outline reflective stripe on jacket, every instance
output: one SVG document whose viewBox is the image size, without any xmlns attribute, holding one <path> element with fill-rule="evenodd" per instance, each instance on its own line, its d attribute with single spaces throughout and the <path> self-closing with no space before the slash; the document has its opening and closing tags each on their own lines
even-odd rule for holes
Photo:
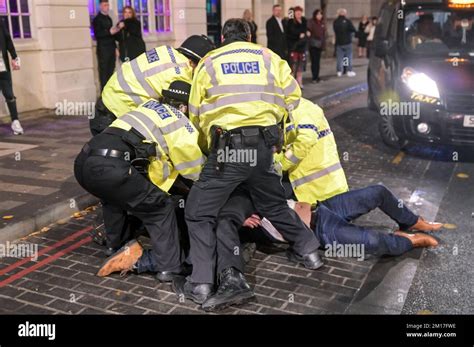
<svg viewBox="0 0 474 347">
<path fill-rule="evenodd" d="M 113 122 L 110 126 L 123 129 L 129 131 L 132 127 L 147 139 L 145 141 L 156 144 L 156 148 L 157 156 L 150 158 L 150 165 L 148 169 L 150 180 L 161 189 L 167 192 L 171 187 L 179 174 L 188 179 L 197 180 L 202 169 L 205 159 L 198 145 L 198 132 L 185 115 L 174 107 L 160 103 L 154 100 L 150 100 L 137 108 L 133 111 L 127 113 Z"/>
<path fill-rule="evenodd" d="M 115 72 L 106 85 L 102 93 L 102 99 L 107 108 L 118 117 L 134 109 L 143 103 L 151 99 L 159 100 L 162 96 L 162 90 L 168 88 L 171 82 L 178 80 L 182 80 L 191 84 L 193 71 L 188 59 L 178 51 L 169 46 L 160 46 L 140 55 L 136 59 L 123 63 L 119 69 Z"/>
<path fill-rule="evenodd" d="M 285 126 L 285 144 L 286 150 L 284 155 L 277 155 L 277 159 L 281 164 L 284 171 L 288 171 L 292 186 L 298 201 L 313 204 L 318 201 L 322 201 L 349 190 L 345 174 L 340 162 L 336 142 L 327 120 L 322 109 L 310 101 L 302 98 L 298 107 L 290 113 Z"/>
<path fill-rule="evenodd" d="M 269 126 L 277 124 L 286 116 L 287 110 L 296 107 L 301 97 L 301 90 L 292 75 L 288 64 L 272 51 L 257 44 L 239 41 L 227 44 L 207 54 L 196 68 L 189 102 L 190 118 L 194 125 L 202 131 L 201 144 L 206 151 L 210 142 L 210 130 L 213 125 L 217 125 L 229 130 L 244 126 Z"/>
</svg>

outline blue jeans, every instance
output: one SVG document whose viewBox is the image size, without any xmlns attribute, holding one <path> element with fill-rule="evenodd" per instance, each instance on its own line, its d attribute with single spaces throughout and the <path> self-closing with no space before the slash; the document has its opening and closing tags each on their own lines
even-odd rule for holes
<svg viewBox="0 0 474 347">
<path fill-rule="evenodd" d="M 152 249 L 144 249 L 143 252 L 142 256 L 141 256 L 136 264 L 136 269 L 135 269 L 138 274 L 150 272 L 155 273 L 159 271 L 156 257 L 154 256 L 153 251 Z"/>
<path fill-rule="evenodd" d="M 313 216 L 315 233 L 322 245 L 345 244 L 355 245 L 359 244 L 364 245 L 365 252 L 378 256 L 385 255 L 399 255 L 405 253 L 413 248 L 411 241 L 404 237 L 391 234 L 386 234 L 355 225 L 350 222 L 378 207 L 393 220 L 397 222 L 402 230 L 409 228 L 417 222 L 418 217 L 403 204 L 383 185 L 375 185 L 341 194 L 320 203 Z"/>
<path fill-rule="evenodd" d="M 337 66 L 337 72 L 343 72 L 343 66 L 345 61 L 344 58 L 347 58 L 347 71 L 352 71 L 353 67 L 352 66 L 352 44 L 347 44 L 349 45 L 340 45 L 336 46 Z"/>
</svg>

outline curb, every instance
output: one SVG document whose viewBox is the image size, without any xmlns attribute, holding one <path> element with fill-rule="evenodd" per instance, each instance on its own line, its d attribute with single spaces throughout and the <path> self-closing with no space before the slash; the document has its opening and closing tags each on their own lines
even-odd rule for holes
<svg viewBox="0 0 474 347">
<path fill-rule="evenodd" d="M 7 241 L 11 242 L 29 235 L 37 231 L 46 226 L 63 219 L 70 217 L 73 213 L 81 211 L 90 206 L 99 203 L 98 199 L 88 193 L 83 193 L 77 196 L 71 198 L 76 201 L 76 207 L 72 208 L 69 206 L 71 197 L 60 202 L 48 206 L 36 211 L 30 216 L 23 220 L 0 229 L 0 243 L 3 243 Z"/>
<path fill-rule="evenodd" d="M 342 98 L 346 98 L 351 96 L 357 94 L 364 92 L 368 90 L 368 86 L 367 82 L 363 82 L 340 91 L 322 97 L 318 99 L 317 104 L 322 108 L 330 106 L 337 102 Z"/>
</svg>

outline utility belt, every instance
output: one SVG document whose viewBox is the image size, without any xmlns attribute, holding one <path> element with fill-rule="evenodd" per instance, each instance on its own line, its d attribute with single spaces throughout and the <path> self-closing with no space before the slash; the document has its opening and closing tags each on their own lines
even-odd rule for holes
<svg viewBox="0 0 474 347">
<path fill-rule="evenodd" d="M 230 130 L 225 130 L 218 126 L 214 126 L 211 128 L 212 136 L 212 149 L 218 153 L 227 149 L 225 148 L 233 149 L 248 148 L 252 148 L 256 149 L 261 141 L 263 140 L 268 148 L 272 148 L 273 152 L 280 152 L 283 144 L 283 131 L 278 125 L 268 126 L 269 127 L 255 126 L 241 127 Z M 222 161 L 218 162 L 215 170 L 219 173 L 223 172 L 225 163 Z"/>
<path fill-rule="evenodd" d="M 257 147 L 261 140 L 263 139 L 266 145 L 270 148 L 274 147 L 275 151 L 280 152 L 283 144 L 283 130 L 277 125 L 264 127 L 260 126 L 253 126 L 241 127 L 230 130 L 225 130 L 219 126 L 214 126 L 211 128 L 212 136 L 212 149 L 217 150 L 222 150 L 228 147 L 232 148 L 249 147 Z"/>
<path fill-rule="evenodd" d="M 132 129 L 128 131 L 119 128 L 109 127 L 102 132 L 105 133 L 120 137 L 122 141 L 129 145 L 133 149 L 132 152 L 125 152 L 118 150 L 108 148 L 106 149 L 93 149 L 87 144 L 83 147 L 82 151 L 89 156 L 97 156 L 117 158 L 128 162 L 141 174 L 147 175 L 148 171 L 148 167 L 150 163 L 148 158 L 157 155 L 156 151 L 156 147 L 154 143 L 144 143 L 145 138 L 139 132 L 132 128 Z"/>
</svg>

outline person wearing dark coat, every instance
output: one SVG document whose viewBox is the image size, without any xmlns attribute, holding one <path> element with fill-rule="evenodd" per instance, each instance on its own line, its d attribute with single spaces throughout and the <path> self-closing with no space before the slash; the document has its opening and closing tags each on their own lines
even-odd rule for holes
<svg viewBox="0 0 474 347">
<path fill-rule="evenodd" d="M 256 43 L 257 43 L 257 31 L 258 27 L 254 20 L 253 21 L 253 16 L 252 12 L 248 9 L 246 9 L 243 14 L 243 19 L 247 21 L 250 27 L 251 35 L 251 42 Z"/>
<path fill-rule="evenodd" d="M 367 40 L 368 34 L 366 29 L 370 23 L 368 17 L 364 15 L 359 23 L 358 32 L 357 30 L 358 46 L 358 58 L 366 57 L 367 53 Z"/>
<path fill-rule="evenodd" d="M 303 80 L 302 75 L 306 68 L 306 52 L 308 43 L 309 33 L 307 27 L 307 20 L 302 15 L 304 10 L 298 6 L 294 8 L 294 19 L 289 19 L 287 29 L 287 38 L 289 50 L 290 64 L 292 71 L 292 73 L 301 88 L 303 88 Z"/>
<path fill-rule="evenodd" d="M 120 31 L 115 36 L 119 44 L 120 60 L 123 62 L 129 61 L 134 59 L 140 55 L 146 52 L 146 46 L 142 36 L 141 22 L 136 17 L 135 9 L 127 5 L 123 10 L 123 20 L 119 22 Z"/>
<path fill-rule="evenodd" d="M 326 44 L 326 26 L 323 20 L 323 14 L 321 10 L 318 9 L 313 12 L 313 17 L 308 23 L 308 29 L 311 34 L 309 41 L 309 49 L 311 58 L 312 80 L 313 83 L 320 83 L 319 73 L 320 75 L 320 65 L 322 52 L 325 50 Z"/>
<path fill-rule="evenodd" d="M 280 5 L 273 5 L 273 16 L 267 20 L 266 25 L 267 47 L 277 54 L 283 59 L 286 60 L 288 50 L 285 31 L 283 21 L 281 17 L 282 9 Z"/>
<path fill-rule="evenodd" d="M 10 62 L 8 54 L 9 52 L 12 59 L 12 63 L 13 70 L 20 70 L 20 61 L 18 57 L 10 34 L 4 21 L 0 19 L 0 48 L 1 52 L 0 69 L 0 88 L 7 104 L 10 115 L 12 121 L 11 128 L 15 136 L 25 133 L 19 121 L 16 100 L 16 98 L 13 92 L 13 88 Z"/>
<path fill-rule="evenodd" d="M 93 25 L 94 35 L 97 42 L 97 54 L 100 85 L 102 91 L 111 76 L 113 75 L 115 69 L 116 57 L 116 44 L 114 36 L 120 29 L 116 26 L 114 26 L 111 18 L 109 15 L 109 5 L 108 0 L 100 0 L 100 11 L 93 20 Z"/>
</svg>

